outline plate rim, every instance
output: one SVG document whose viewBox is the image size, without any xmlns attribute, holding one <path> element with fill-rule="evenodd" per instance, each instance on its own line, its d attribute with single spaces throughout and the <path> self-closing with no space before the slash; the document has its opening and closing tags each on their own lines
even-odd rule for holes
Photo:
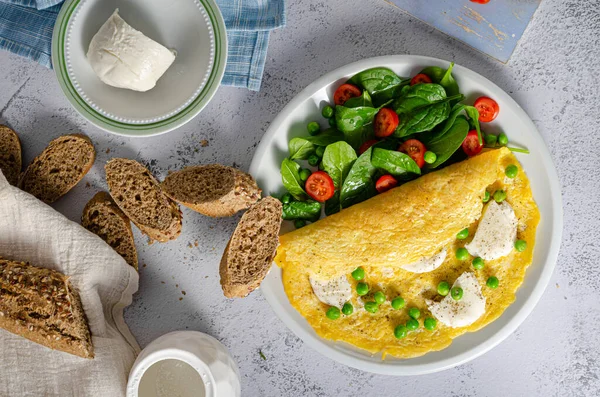
<svg viewBox="0 0 600 397">
<path fill-rule="evenodd" d="M 150 123 L 126 123 L 111 119 L 94 110 L 78 93 L 68 75 L 65 51 L 69 22 L 79 4 L 83 0 L 67 0 L 61 8 L 53 30 L 52 45 L 52 61 L 56 77 L 63 93 L 73 108 L 83 117 L 94 125 L 108 132 L 118 135 L 130 137 L 143 137 L 159 135 L 173 130 L 185 124 L 197 115 L 210 101 L 219 87 L 225 71 L 228 45 L 224 19 L 214 0 L 197 0 L 205 9 L 210 21 L 214 35 L 215 54 L 212 68 L 204 86 L 198 95 L 192 100 L 190 104 L 168 118 Z"/>
<path fill-rule="evenodd" d="M 369 372 L 387 375 L 408 376 L 429 374 L 452 368 L 470 361 L 488 352 L 507 338 L 522 324 L 541 298 L 552 276 L 557 261 L 562 239 L 563 223 L 563 209 L 561 191 L 557 172 L 546 144 L 532 120 L 517 102 L 501 88 L 485 77 L 464 66 L 454 64 L 454 71 L 473 74 L 486 83 L 486 88 L 497 91 L 503 101 L 510 103 L 528 125 L 527 130 L 536 131 L 533 137 L 548 174 L 550 185 L 552 209 L 552 235 L 547 256 L 539 277 L 528 298 L 509 321 L 493 335 L 480 344 L 470 348 L 462 353 L 432 363 L 399 365 L 388 364 L 384 361 L 377 362 L 367 361 L 334 348 L 326 340 L 303 329 L 295 327 L 295 322 L 287 310 L 268 287 L 263 286 L 260 290 L 276 315 L 284 324 L 306 344 L 323 355 L 340 363 L 351 367 Z M 327 73 L 311 83 L 294 97 L 278 114 L 268 128 L 257 147 L 249 169 L 250 174 L 259 175 L 259 162 L 268 149 L 273 138 L 281 129 L 281 125 L 289 113 L 324 87 L 344 77 L 372 67 L 385 67 L 391 63 L 405 62 L 409 64 L 451 62 L 439 58 L 417 55 L 387 55 L 365 59 L 344 65 Z M 275 270 L 280 270 L 274 262 Z M 404 363 L 409 363 L 411 359 L 406 359 Z"/>
</svg>

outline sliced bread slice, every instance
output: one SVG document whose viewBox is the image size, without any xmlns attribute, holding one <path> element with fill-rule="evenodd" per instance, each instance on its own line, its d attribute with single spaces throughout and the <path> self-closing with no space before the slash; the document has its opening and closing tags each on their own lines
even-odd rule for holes
<svg viewBox="0 0 600 397">
<path fill-rule="evenodd" d="M 6 126 L 0 125 L 0 169 L 10 184 L 16 186 L 19 178 L 22 166 L 22 154 L 20 141 L 15 131 Z"/>
<path fill-rule="evenodd" d="M 131 226 L 129 219 L 117 205 L 107 192 L 98 192 L 86 205 L 83 211 L 82 218 L 82 225 L 87 229 L 100 237 L 125 259 L 128 264 L 138 270 L 138 258 Z"/>
<path fill-rule="evenodd" d="M 246 209 L 260 199 L 261 192 L 252 176 L 234 168 L 217 164 L 192 166 L 168 175 L 161 185 L 161 189 L 172 199 L 187 207 L 208 216 L 217 217 L 231 216 L 241 210 Z"/>
<path fill-rule="evenodd" d="M 85 358 L 94 358 L 94 353 L 91 335 L 78 292 L 72 285 L 68 277 L 58 271 L 37 267 L 21 262 L 0 259 L 0 327 L 8 331 L 50 348 L 62 351 Z"/>
<path fill-rule="evenodd" d="M 244 297 L 258 287 L 266 275 L 271 266 L 279 241 L 279 233 L 282 220 L 282 205 L 280 201 L 272 197 L 266 197 L 255 204 L 243 215 L 234 232 L 226 248 L 220 263 L 220 281 L 225 296 L 229 298 Z"/>
<path fill-rule="evenodd" d="M 23 174 L 19 182 L 20 188 L 47 203 L 52 203 L 64 195 L 71 189 L 83 178 L 93 165 L 95 158 L 95 149 L 89 138 L 79 134 L 61 136 L 51 141 L 46 149 L 32 161 Z"/>
<path fill-rule="evenodd" d="M 106 178 L 110 193 L 117 204 L 124 213 L 140 230 L 151 238 L 160 242 L 165 242 L 177 238 L 181 232 L 182 222 L 181 213 L 178 206 L 162 192 L 157 181 L 146 167 L 134 160 L 120 158 L 116 158 L 109 161 L 105 166 Z"/>
</svg>

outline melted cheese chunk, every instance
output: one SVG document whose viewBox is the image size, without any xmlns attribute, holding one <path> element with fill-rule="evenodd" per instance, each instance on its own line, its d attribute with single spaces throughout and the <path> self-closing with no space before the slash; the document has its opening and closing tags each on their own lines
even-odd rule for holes
<svg viewBox="0 0 600 397">
<path fill-rule="evenodd" d="M 142 33 L 129 25 L 118 15 L 118 8 L 103 25 L 93 38 L 88 49 L 87 57 L 93 70 L 103 82 L 111 86 L 139 91 L 147 91 L 154 87 L 159 79 L 175 60 L 175 55 L 169 50 L 160 44 L 147 37 Z"/>
<path fill-rule="evenodd" d="M 401 266 L 401 268 L 407 271 L 415 273 L 423 273 L 430 272 L 440 267 L 446 258 L 447 252 L 445 248 L 437 254 L 430 257 L 425 257 L 413 263 Z"/>
<path fill-rule="evenodd" d="M 435 302 L 428 299 L 426 302 L 431 313 L 442 323 L 447 326 L 455 328 L 460 327 L 464 327 L 472 324 L 484 314 L 486 305 L 486 300 L 481 291 L 481 286 L 473 273 L 465 272 L 454 282 L 453 287 L 460 287 L 463 291 L 463 295 L 461 299 L 457 301 L 452 298 L 449 293 L 441 302 Z"/>
<path fill-rule="evenodd" d="M 326 280 L 319 280 L 312 277 L 309 277 L 310 284 L 316 297 L 322 302 L 328 305 L 340 308 L 352 298 L 352 289 L 351 284 L 347 281 L 347 276 L 344 274 L 337 278 Z"/>
<path fill-rule="evenodd" d="M 511 206 L 505 201 L 499 204 L 492 200 L 486 206 L 483 216 L 480 221 L 473 239 L 470 243 L 465 245 L 465 247 L 471 255 L 480 257 L 486 260 L 494 260 L 507 255 L 512 251 L 517 234 L 517 218 Z"/>
</svg>

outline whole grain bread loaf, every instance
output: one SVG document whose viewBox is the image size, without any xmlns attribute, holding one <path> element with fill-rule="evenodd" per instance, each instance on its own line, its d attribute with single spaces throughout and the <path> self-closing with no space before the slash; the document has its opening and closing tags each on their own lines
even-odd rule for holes
<svg viewBox="0 0 600 397">
<path fill-rule="evenodd" d="M 0 327 L 8 331 L 50 348 L 79 356 L 85 358 L 94 358 L 92 341 L 86 317 L 78 293 L 72 285 L 68 277 L 57 271 L 33 266 L 26 263 L 0 259 Z"/>
<path fill-rule="evenodd" d="M 111 195 L 119 207 L 125 214 L 140 230 L 151 238 L 160 242 L 165 242 L 177 238 L 181 232 L 182 222 L 181 213 L 177 204 L 175 203 L 161 191 L 159 184 L 146 167 L 134 160 L 120 158 L 116 158 L 109 161 L 105 167 L 107 184 Z"/>
<path fill-rule="evenodd" d="M 82 225 L 105 241 L 133 267 L 138 271 L 138 258 L 130 221 L 107 192 L 98 192 L 86 205 L 83 211 L 82 218 Z"/>
<path fill-rule="evenodd" d="M 47 203 L 52 203 L 64 195 L 78 183 L 91 168 L 95 159 L 95 150 L 89 138 L 79 134 L 61 136 L 51 141 L 46 149 L 32 161 L 23 174 L 19 182 L 19 187 Z"/>
<path fill-rule="evenodd" d="M 179 203 L 205 215 L 215 217 L 231 216 L 241 210 L 246 209 L 260 199 L 261 192 L 252 176 L 234 168 L 217 164 L 191 166 L 168 175 L 161 185 L 161 189 L 172 199 Z"/>
<path fill-rule="evenodd" d="M 272 197 L 266 197 L 255 204 L 243 215 L 227 245 L 220 263 L 220 281 L 225 296 L 231 298 L 246 296 L 260 285 L 271 266 L 279 240 L 279 233 L 282 220 L 282 205 L 280 201 Z"/>
<path fill-rule="evenodd" d="M 6 126 L 0 125 L 0 169 L 10 184 L 16 186 L 21 172 L 22 164 L 22 154 L 20 141 L 15 131 Z"/>
</svg>

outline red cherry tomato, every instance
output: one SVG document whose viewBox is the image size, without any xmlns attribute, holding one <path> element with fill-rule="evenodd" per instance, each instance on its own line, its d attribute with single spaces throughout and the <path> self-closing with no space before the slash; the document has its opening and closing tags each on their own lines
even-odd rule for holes
<svg viewBox="0 0 600 397">
<path fill-rule="evenodd" d="M 426 83 L 432 83 L 432 82 L 431 78 L 428 75 L 421 73 L 419 74 L 418 74 L 411 79 L 410 85 L 412 86 L 417 84 Z"/>
<path fill-rule="evenodd" d="M 334 92 L 334 101 L 335 105 L 343 105 L 348 99 L 362 95 L 362 91 L 356 86 L 351 84 L 343 84 Z"/>
<path fill-rule="evenodd" d="M 370 147 L 379 142 L 378 140 L 373 139 L 365 142 L 360 146 L 359 151 L 359 155 L 360 155 L 367 151 Z"/>
<path fill-rule="evenodd" d="M 496 101 L 488 97 L 480 97 L 475 101 L 474 106 L 479 112 L 479 121 L 484 122 L 490 122 L 494 120 L 497 116 L 499 112 L 499 106 Z"/>
<path fill-rule="evenodd" d="M 382 176 L 377 180 L 376 185 L 376 190 L 380 193 L 382 193 L 395 187 L 398 185 L 398 181 L 391 175 L 387 174 Z"/>
<path fill-rule="evenodd" d="M 398 151 L 405 153 L 411 157 L 421 169 L 425 163 L 424 155 L 427 150 L 423 143 L 416 139 L 409 139 L 399 146 Z"/>
<path fill-rule="evenodd" d="M 397 127 L 399 123 L 399 118 L 397 113 L 391 109 L 387 108 L 381 108 L 377 114 L 374 120 L 374 128 L 375 136 L 381 138 L 389 136 L 393 134 Z"/>
<path fill-rule="evenodd" d="M 482 4 L 486 4 L 491 0 L 469 0 L 472 2 Z"/>
<path fill-rule="evenodd" d="M 322 171 L 316 171 L 310 175 L 305 184 L 305 189 L 309 196 L 315 200 L 320 202 L 324 202 L 332 197 L 333 197 L 335 189 L 333 180 L 326 172 Z"/>
<path fill-rule="evenodd" d="M 484 145 L 479 143 L 477 132 L 476 130 L 471 130 L 461 145 L 463 150 L 469 157 L 474 156 L 481 152 Z"/>
</svg>

